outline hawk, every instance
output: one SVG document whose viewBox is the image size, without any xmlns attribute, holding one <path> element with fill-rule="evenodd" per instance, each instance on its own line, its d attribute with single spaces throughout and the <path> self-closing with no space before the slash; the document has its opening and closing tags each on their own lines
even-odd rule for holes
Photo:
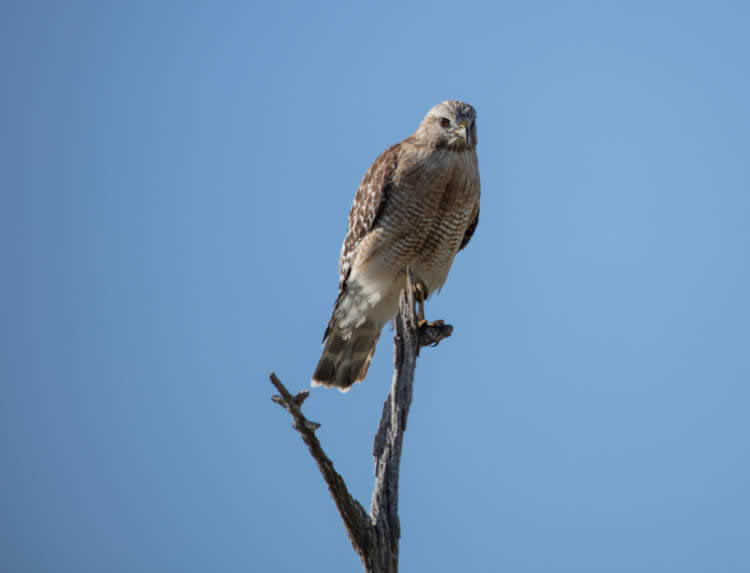
<svg viewBox="0 0 750 573">
<path fill-rule="evenodd" d="M 324 349 L 312 379 L 312 385 L 332 387 L 345 391 L 365 377 L 383 326 L 396 315 L 400 292 L 405 288 L 407 265 L 417 281 L 417 299 L 421 302 L 444 285 L 455 255 L 468 244 L 478 225 L 480 194 L 477 148 L 476 112 L 472 106 L 461 101 L 447 100 L 430 109 L 414 133 L 381 153 L 362 177 L 349 212 L 348 225 L 339 260 L 339 288 L 332 315 L 323 338 Z"/>
</svg>

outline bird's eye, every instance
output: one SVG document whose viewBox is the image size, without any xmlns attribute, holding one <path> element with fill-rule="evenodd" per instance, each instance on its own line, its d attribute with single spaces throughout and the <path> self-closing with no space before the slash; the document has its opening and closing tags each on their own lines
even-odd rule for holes
<svg viewBox="0 0 750 573">
<path fill-rule="evenodd" d="M 449 128 L 451 124 L 450 120 L 447 118 L 444 117 L 440 119 L 440 124 L 442 128 Z"/>
</svg>

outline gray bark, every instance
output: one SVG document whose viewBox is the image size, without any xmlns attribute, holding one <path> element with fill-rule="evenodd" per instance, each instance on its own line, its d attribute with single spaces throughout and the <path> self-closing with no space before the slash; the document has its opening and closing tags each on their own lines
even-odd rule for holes
<svg viewBox="0 0 750 573">
<path fill-rule="evenodd" d="M 398 567 L 400 529 L 398 513 L 399 476 L 403 439 L 412 398 L 416 359 L 422 346 L 435 345 L 452 333 L 452 327 L 439 321 L 417 327 L 411 272 L 407 271 L 407 287 L 401 294 L 399 312 L 394 321 L 394 371 L 392 383 L 374 439 L 373 450 L 376 477 L 369 512 L 350 494 L 343 479 L 335 470 L 332 463 L 323 450 L 315 434 L 319 424 L 310 421 L 301 413 L 301 407 L 310 391 L 304 391 L 292 396 L 273 372 L 269 378 L 280 394 L 272 397 L 273 401 L 285 408 L 292 415 L 294 429 L 299 433 L 318 466 L 341 517 L 354 550 L 359 556 L 367 573 L 397 573 Z"/>
</svg>

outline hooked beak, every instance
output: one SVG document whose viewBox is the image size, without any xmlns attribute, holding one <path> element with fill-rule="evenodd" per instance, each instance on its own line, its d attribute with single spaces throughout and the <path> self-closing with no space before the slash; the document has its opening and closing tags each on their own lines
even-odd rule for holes
<svg viewBox="0 0 750 573">
<path fill-rule="evenodd" d="M 461 137 L 468 145 L 469 141 L 469 129 L 465 120 L 459 123 L 459 127 L 454 132 Z"/>
</svg>

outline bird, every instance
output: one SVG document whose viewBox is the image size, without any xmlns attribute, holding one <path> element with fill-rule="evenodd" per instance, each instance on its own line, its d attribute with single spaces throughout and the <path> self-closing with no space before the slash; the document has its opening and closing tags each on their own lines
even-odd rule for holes
<svg viewBox="0 0 750 573">
<path fill-rule="evenodd" d="M 323 351 L 312 378 L 312 386 L 335 387 L 344 392 L 365 378 L 382 329 L 397 313 L 400 292 L 405 288 L 407 266 L 415 278 L 415 296 L 420 303 L 442 288 L 457 253 L 466 247 L 477 229 L 480 203 L 480 182 L 477 152 L 476 110 L 466 102 L 447 99 L 431 108 L 412 135 L 384 150 L 364 174 L 356 191 L 348 217 L 348 226 L 339 257 L 339 285 L 333 311 L 323 337 Z M 419 324 L 424 324 L 423 308 L 420 304 Z"/>
</svg>

